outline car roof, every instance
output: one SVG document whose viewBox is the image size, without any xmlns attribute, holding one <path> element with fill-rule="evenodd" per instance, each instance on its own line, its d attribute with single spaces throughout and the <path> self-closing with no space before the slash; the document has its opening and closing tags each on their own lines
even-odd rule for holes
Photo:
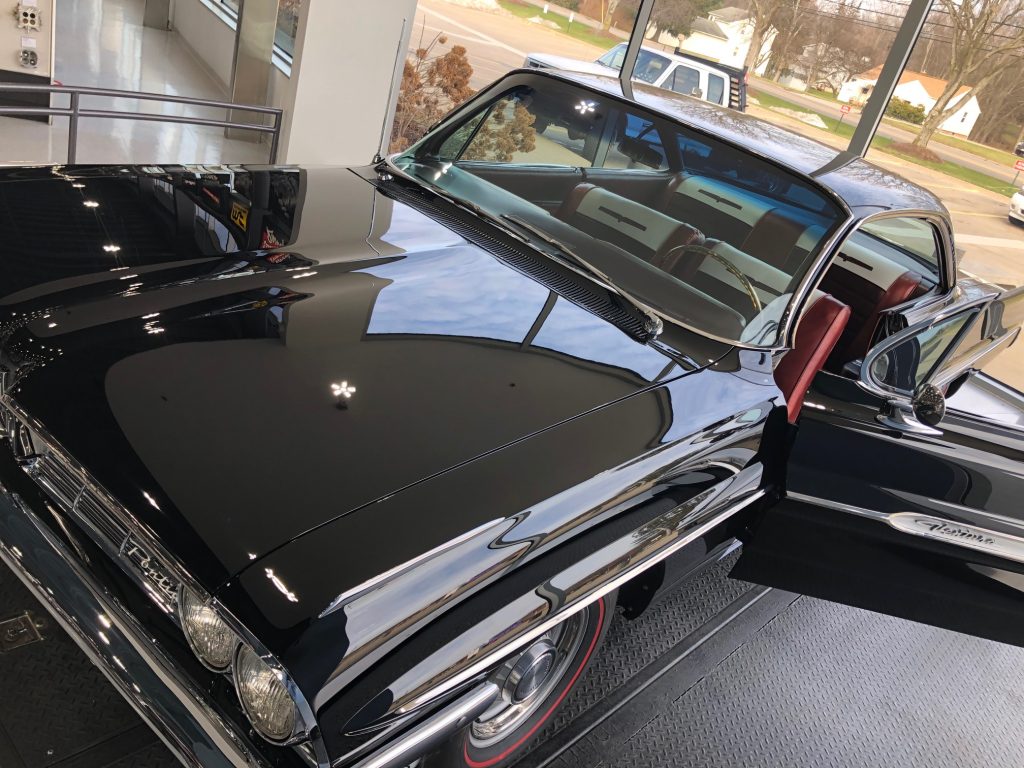
<svg viewBox="0 0 1024 768">
<path fill-rule="evenodd" d="M 705 101 L 637 82 L 632 82 L 632 99 L 623 94 L 618 77 L 573 72 L 530 69 L 528 73 L 564 80 L 620 98 L 624 98 L 674 121 L 728 142 L 775 162 L 796 173 L 809 178 L 835 195 L 858 217 L 889 210 L 922 211 L 939 214 L 948 219 L 949 213 L 938 197 L 917 184 L 854 155 L 750 115 Z"/>
</svg>

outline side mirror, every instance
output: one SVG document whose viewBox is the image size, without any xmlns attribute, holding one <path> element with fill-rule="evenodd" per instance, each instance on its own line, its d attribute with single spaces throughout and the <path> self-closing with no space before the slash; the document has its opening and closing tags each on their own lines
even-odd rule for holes
<svg viewBox="0 0 1024 768">
<path fill-rule="evenodd" d="M 932 383 L 926 383 L 917 388 L 913 395 L 911 403 L 914 416 L 923 424 L 934 429 L 939 424 L 945 415 L 946 407 L 946 398 L 940 389 Z"/>
</svg>

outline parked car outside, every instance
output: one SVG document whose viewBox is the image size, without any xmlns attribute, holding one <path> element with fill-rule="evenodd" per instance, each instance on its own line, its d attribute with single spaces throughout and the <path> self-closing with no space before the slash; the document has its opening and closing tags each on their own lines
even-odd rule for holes
<svg viewBox="0 0 1024 768">
<path fill-rule="evenodd" d="M 1020 142 L 1015 147 L 1014 151 L 1017 156 L 1024 157 L 1024 142 Z"/>
<path fill-rule="evenodd" d="M 1024 223 L 1024 187 L 1015 193 L 1011 198 L 1008 215 L 1010 223 Z"/>
<path fill-rule="evenodd" d="M 933 194 L 874 165 L 760 120 L 640 83 L 626 100 L 615 77 L 520 69 L 483 90 L 404 153 L 358 168 L 61 166 L 0 169 L 0 211 L 19 226 L 0 253 L 0 556 L 185 764 L 211 766 L 510 766 L 551 734 L 560 704 L 583 678 L 617 609 L 636 617 L 661 593 L 743 543 L 733 576 L 1008 642 L 1021 642 L 1019 593 L 1010 587 L 1024 570 L 1024 396 L 978 371 L 1019 337 L 1023 295 L 956 272 L 949 214 Z"/>
<path fill-rule="evenodd" d="M 746 70 L 677 50 L 674 54 L 645 46 L 640 48 L 634 72 L 634 80 L 652 85 L 742 111 L 746 110 Z M 593 62 L 549 54 L 529 53 L 524 61 L 524 67 L 538 69 L 554 69 L 603 75 L 617 73 L 621 70 L 628 45 L 624 42 L 614 47 Z"/>
</svg>

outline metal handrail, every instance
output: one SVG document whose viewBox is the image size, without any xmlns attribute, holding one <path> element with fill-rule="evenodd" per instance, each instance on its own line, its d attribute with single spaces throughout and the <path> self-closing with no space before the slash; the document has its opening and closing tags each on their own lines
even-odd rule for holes
<svg viewBox="0 0 1024 768">
<path fill-rule="evenodd" d="M 0 92 L 68 94 L 70 98 L 68 107 L 16 107 L 0 105 L 0 116 L 65 116 L 69 118 L 69 126 L 67 164 L 76 163 L 79 118 L 108 118 L 209 126 L 239 129 L 271 134 L 270 163 L 276 163 L 278 151 L 283 109 L 164 94 L 118 90 L 79 86 L 19 84 L 0 83 Z M 272 116 L 272 124 L 252 123 L 197 117 L 148 113 L 135 111 L 82 108 L 79 103 L 82 96 L 133 99 L 148 101 L 164 102 L 258 113 Z"/>
</svg>

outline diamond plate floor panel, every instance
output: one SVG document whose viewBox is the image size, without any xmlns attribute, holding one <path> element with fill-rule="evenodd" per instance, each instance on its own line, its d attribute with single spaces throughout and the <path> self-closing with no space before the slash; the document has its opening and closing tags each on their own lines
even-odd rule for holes
<svg viewBox="0 0 1024 768">
<path fill-rule="evenodd" d="M 623 749 L 606 766 L 702 766 L 773 766 L 847 768 L 866 766 L 1024 766 L 1024 650 L 804 597 L 797 600 L 724 661 L 637 732 L 626 737 Z"/>
<path fill-rule="evenodd" d="M 169 753 L 104 677 L 7 568 L 0 566 L 0 622 L 28 611 L 38 626 L 42 640 L 0 653 L 0 768 L 30 768 L 57 766 L 64 768 L 106 768 L 111 765 L 156 768 L 177 765 Z"/>
</svg>

